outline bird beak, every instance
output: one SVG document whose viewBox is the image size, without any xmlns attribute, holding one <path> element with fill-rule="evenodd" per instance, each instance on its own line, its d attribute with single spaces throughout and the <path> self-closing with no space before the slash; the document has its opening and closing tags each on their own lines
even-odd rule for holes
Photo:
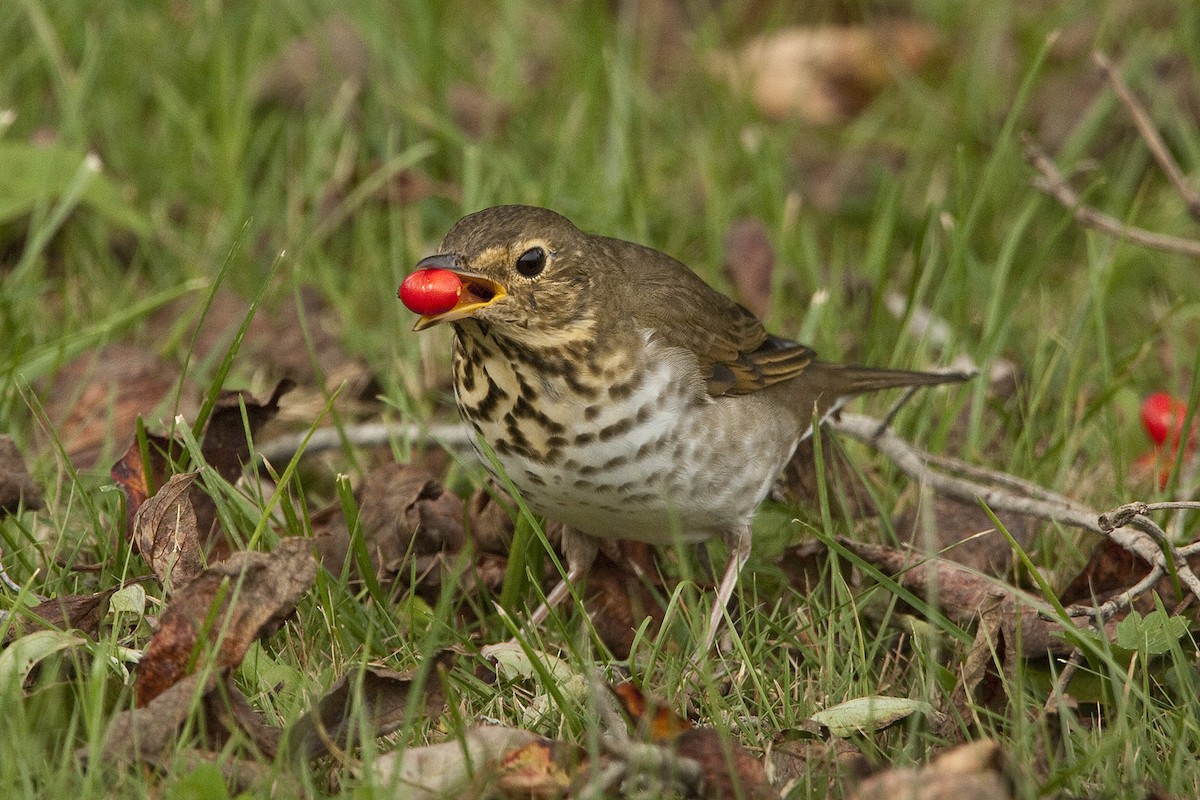
<svg viewBox="0 0 1200 800">
<path fill-rule="evenodd" d="M 505 296 L 508 292 L 502 285 L 480 274 L 463 269 L 457 255 L 449 254 L 437 254 L 425 258 L 417 263 L 416 269 L 442 269 L 452 272 L 462 280 L 463 288 L 458 301 L 453 308 L 439 314 L 421 316 L 412 329 L 417 332 L 443 323 L 451 322 L 471 316 L 478 310 L 487 306 Z"/>
</svg>

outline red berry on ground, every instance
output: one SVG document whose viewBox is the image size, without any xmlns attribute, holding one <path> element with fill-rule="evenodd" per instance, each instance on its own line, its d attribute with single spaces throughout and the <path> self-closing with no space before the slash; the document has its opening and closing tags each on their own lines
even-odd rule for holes
<svg viewBox="0 0 1200 800">
<path fill-rule="evenodd" d="M 423 269 L 406 276 L 399 289 L 398 295 L 406 307 L 416 313 L 423 315 L 436 315 L 451 310 L 458 303 L 463 287 L 463 283 L 459 276 L 453 272 L 442 269 Z"/>
<path fill-rule="evenodd" d="M 1158 445 L 1166 444 L 1169 437 L 1173 446 L 1178 446 L 1182 438 L 1183 423 L 1187 413 L 1187 406 L 1183 401 L 1165 392 L 1157 392 L 1148 396 L 1143 403 L 1141 409 L 1142 422 L 1150 438 Z"/>
</svg>

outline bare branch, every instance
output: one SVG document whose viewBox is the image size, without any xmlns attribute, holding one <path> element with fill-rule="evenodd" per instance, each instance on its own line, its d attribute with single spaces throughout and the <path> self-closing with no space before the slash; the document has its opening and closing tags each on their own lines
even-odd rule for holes
<svg viewBox="0 0 1200 800">
<path fill-rule="evenodd" d="M 1094 61 L 1130 115 L 1139 133 L 1153 156 L 1174 187 L 1186 206 L 1188 212 L 1195 220 L 1200 221 L 1200 193 L 1187 180 L 1178 164 L 1170 152 L 1146 109 L 1133 93 L 1105 54 L 1097 50 L 1093 55 Z"/>
<path fill-rule="evenodd" d="M 1045 152 L 1027 133 L 1022 136 L 1025 158 L 1042 176 L 1033 182 L 1037 188 L 1055 198 L 1060 204 L 1073 213 L 1076 219 L 1083 225 L 1146 247 L 1200 259 L 1200 241 L 1158 233 L 1127 225 L 1117 219 L 1083 203 L 1076 192 L 1071 188 L 1062 174 Z"/>
</svg>

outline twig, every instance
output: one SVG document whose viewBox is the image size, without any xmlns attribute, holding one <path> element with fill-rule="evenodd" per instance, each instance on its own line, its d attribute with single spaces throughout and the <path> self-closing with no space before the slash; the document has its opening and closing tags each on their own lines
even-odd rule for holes
<svg viewBox="0 0 1200 800">
<path fill-rule="evenodd" d="M 307 455 L 339 449 L 348 445 L 359 447 L 381 446 L 395 440 L 438 444 L 457 453 L 471 450 L 472 434 L 469 428 L 459 423 L 432 424 L 424 426 L 413 423 L 368 423 L 337 428 L 331 427 L 319 428 L 312 431 L 286 435 L 269 441 L 256 448 L 258 454 L 267 461 L 277 464 L 289 462 L 302 448 Z"/>
<path fill-rule="evenodd" d="M 1037 188 L 1055 198 L 1060 204 L 1073 213 L 1077 221 L 1086 226 L 1146 247 L 1200 259 L 1200 241 L 1158 233 L 1141 228 L 1126 225 L 1117 219 L 1083 203 L 1077 193 L 1071 188 L 1062 174 L 1045 152 L 1028 134 L 1022 134 L 1025 158 L 1042 176 L 1033 182 Z"/>
<path fill-rule="evenodd" d="M 1165 143 L 1145 108 L 1133 93 L 1105 54 L 1096 50 L 1093 54 L 1093 60 L 1127 110 L 1144 142 L 1186 206 L 1188 212 L 1195 220 L 1200 221 L 1200 193 L 1187 180 Z"/>
<path fill-rule="evenodd" d="M 1044 706 L 1044 712 L 1049 713 L 1057 711 L 1058 707 L 1067 698 L 1066 691 L 1070 681 L 1079 667 L 1083 660 L 1082 650 L 1076 648 L 1064 664 L 1063 668 L 1055 682 L 1054 687 Z"/>
<path fill-rule="evenodd" d="M 0 583 L 10 591 L 14 593 L 20 593 L 22 587 L 10 577 L 4 567 L 2 559 L 3 552 L 0 548 Z"/>
<path fill-rule="evenodd" d="M 878 420 L 860 415 L 845 414 L 829 422 L 830 428 L 867 444 L 890 458 L 905 474 L 947 496 L 967 502 L 983 501 L 991 509 L 1025 514 L 1087 530 L 1108 537 L 1124 549 L 1138 556 L 1163 574 L 1173 570 L 1193 595 L 1200 599 L 1200 582 L 1187 563 L 1185 550 L 1173 545 L 1159 526 L 1144 513 L 1151 509 L 1147 504 L 1130 504 L 1103 515 L 1071 499 L 1038 487 L 1037 497 L 1027 497 L 1016 494 L 1009 488 L 1022 485 L 1020 479 L 941 458 L 936 459 L 888 430 L 878 433 Z M 983 479 L 974 480 L 940 472 L 932 466 L 935 461 L 943 465 L 950 463 Z M 1128 605 L 1130 599 L 1123 595 L 1110 601 L 1120 608 Z M 990 475 L 1001 479 L 984 483 Z M 1147 590 L 1142 581 L 1135 589 Z"/>
</svg>

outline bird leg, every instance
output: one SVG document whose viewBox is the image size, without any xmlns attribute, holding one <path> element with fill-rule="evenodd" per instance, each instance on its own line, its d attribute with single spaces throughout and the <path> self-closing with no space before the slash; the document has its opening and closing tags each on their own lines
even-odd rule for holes
<svg viewBox="0 0 1200 800">
<path fill-rule="evenodd" d="M 569 528 L 564 528 L 561 541 L 567 567 L 567 574 L 551 591 L 530 616 L 528 625 L 530 629 L 538 629 L 551 611 L 570 595 L 572 585 L 580 581 L 593 564 L 599 549 L 599 544 L 595 538 L 579 533 Z"/>
<path fill-rule="evenodd" d="M 748 559 L 751 551 L 752 530 L 749 522 L 726 536 L 726 543 L 730 552 L 729 562 L 718 588 L 701 647 L 697 655 L 710 653 L 716 638 L 716 633 L 738 580 L 741 571 Z"/>
</svg>

